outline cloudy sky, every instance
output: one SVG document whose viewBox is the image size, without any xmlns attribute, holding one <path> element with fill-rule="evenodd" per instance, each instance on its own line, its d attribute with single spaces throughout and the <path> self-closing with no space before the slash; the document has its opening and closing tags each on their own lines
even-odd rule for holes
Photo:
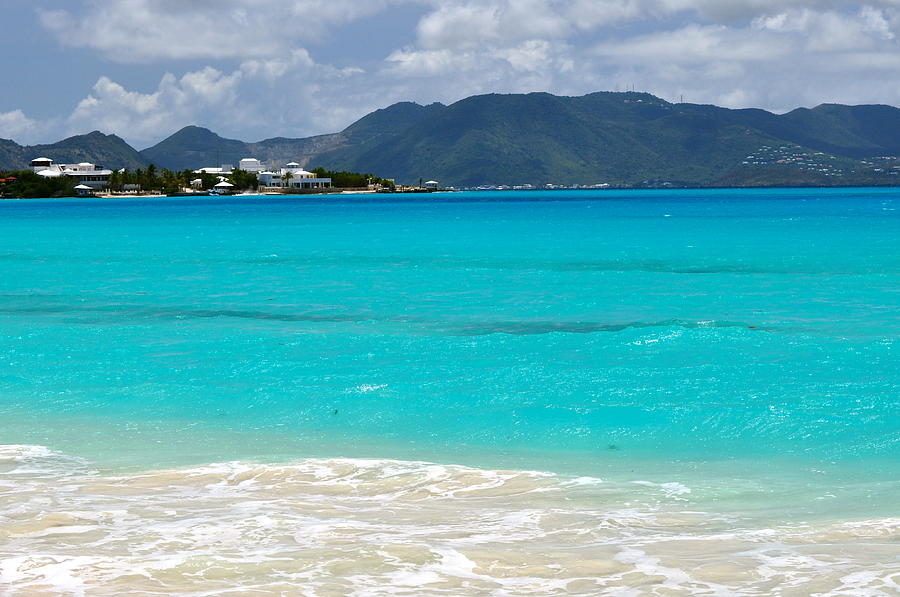
<svg viewBox="0 0 900 597">
<path fill-rule="evenodd" d="M 900 104 L 900 0 L 843 1 L 835 0 L 5 0 L 0 49 L 6 57 L 0 102 L 0 137 L 26 143 L 48 142 L 97 129 L 122 136 L 141 150 L 189 123 L 208 127 L 225 136 L 252 141 L 274 136 L 298 137 L 337 131 L 372 110 L 403 100 L 449 103 L 477 93 L 546 91 L 568 95 L 634 87 L 669 99 L 780 111 L 827 102 Z"/>
</svg>

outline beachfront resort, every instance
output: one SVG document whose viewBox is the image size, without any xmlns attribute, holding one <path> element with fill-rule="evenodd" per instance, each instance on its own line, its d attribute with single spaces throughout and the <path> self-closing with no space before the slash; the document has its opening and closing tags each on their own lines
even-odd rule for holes
<svg viewBox="0 0 900 597">
<path fill-rule="evenodd" d="M 77 183 L 75 190 L 79 195 L 83 196 L 107 189 L 109 185 L 109 181 L 113 171 L 88 162 L 73 164 L 55 164 L 52 159 L 42 157 L 32 160 L 30 164 L 31 168 L 38 176 L 48 179 L 68 178 Z"/>
<path fill-rule="evenodd" d="M 283 166 L 271 168 L 256 158 L 245 158 L 240 160 L 238 169 L 227 163 L 216 167 L 204 167 L 191 171 L 197 178 L 191 178 L 188 186 L 184 186 L 176 191 L 186 194 L 198 194 L 202 193 L 225 194 L 247 190 L 254 190 L 258 193 L 305 193 L 328 192 L 332 187 L 332 178 L 305 170 L 298 162 L 290 162 Z M 144 190 L 139 182 L 128 182 L 127 169 L 115 171 L 89 162 L 74 164 L 57 164 L 51 158 L 41 157 L 31 160 L 30 169 L 43 179 L 56 179 L 67 178 L 76 184 L 75 191 L 80 196 L 116 191 L 130 193 L 138 193 Z"/>
<path fill-rule="evenodd" d="M 305 170 L 298 162 L 291 162 L 282 167 L 270 169 L 257 158 L 245 158 L 240 160 L 238 170 L 256 176 L 259 192 L 280 192 L 286 190 L 321 191 L 332 187 L 332 179 L 328 177 L 321 177 L 315 173 Z M 228 182 L 228 178 L 233 176 L 234 170 L 233 165 L 222 165 L 218 167 L 205 167 L 194 171 L 195 175 L 206 174 L 217 176 L 221 181 L 214 187 L 222 190 L 228 190 L 233 188 L 234 184 Z M 196 190 L 201 188 L 203 180 L 199 178 L 192 180 L 191 186 Z"/>
</svg>

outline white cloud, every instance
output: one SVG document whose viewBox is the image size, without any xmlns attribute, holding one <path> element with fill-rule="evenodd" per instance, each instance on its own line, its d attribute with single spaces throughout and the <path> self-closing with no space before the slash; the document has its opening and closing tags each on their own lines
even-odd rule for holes
<svg viewBox="0 0 900 597">
<path fill-rule="evenodd" d="M 721 25 L 689 25 L 679 29 L 633 37 L 628 39 L 607 41 L 595 47 L 594 52 L 614 65 L 628 64 L 645 65 L 651 60 L 657 64 L 661 61 L 667 64 L 708 64 L 726 61 L 744 61 L 748 62 L 769 61 L 786 58 L 794 50 L 790 44 L 769 33 L 734 30 Z"/>
<path fill-rule="evenodd" d="M 7 139 L 11 139 L 23 144 L 27 144 L 36 142 L 49 130 L 55 127 L 55 121 L 39 121 L 29 118 L 22 110 L 18 109 L 0 114 L 0 138 Z"/>
<path fill-rule="evenodd" d="M 896 36 L 883 11 L 869 6 L 864 6 L 855 15 L 833 11 L 814 11 L 809 9 L 786 11 L 755 19 L 752 24 L 754 29 L 791 35 L 804 40 L 805 50 L 811 52 L 857 51 L 871 49 L 895 40 Z"/>
<path fill-rule="evenodd" d="M 76 13 L 70 10 L 38 10 L 42 24 L 68 46 L 93 49 L 102 53 L 107 59 L 119 62 L 151 62 L 155 60 L 210 59 L 232 58 L 241 60 L 264 57 L 274 57 L 291 51 L 301 44 L 319 41 L 335 27 L 381 11 L 394 0 L 214 0 L 84 0 L 84 8 Z"/>
<path fill-rule="evenodd" d="M 752 20 L 759 17 L 787 11 L 797 11 L 806 9 L 818 12 L 843 11 L 854 11 L 864 6 L 880 9 L 897 9 L 900 5 L 897 0 L 870 0 L 861 2 L 853 0 L 649 0 L 643 4 L 659 14 L 692 13 L 706 20 L 727 24 Z"/>
<path fill-rule="evenodd" d="M 351 0 L 86 0 L 85 11 L 41 13 L 44 24 L 65 44 L 93 49 L 110 60 L 160 62 L 168 72 L 153 93 L 138 93 L 104 76 L 61 125 L 66 133 L 97 129 L 118 133 L 139 144 L 152 142 L 189 123 L 207 126 L 224 135 L 254 140 L 270 136 L 299 136 L 337 131 L 367 112 L 400 100 L 451 102 L 476 93 L 546 91 L 569 95 L 634 86 L 673 100 L 684 94 L 689 101 L 780 110 L 827 101 L 900 103 L 900 86 L 891 75 L 900 65 L 900 0 L 583 0 Z M 425 13 L 386 56 L 361 56 L 367 66 L 337 67 L 315 61 L 308 51 L 326 32 L 389 9 L 406 10 L 413 4 Z M 0 116 L 0 133 L 24 135 L 48 130 L 18 111 Z M 172 59 L 219 59 L 218 65 L 184 73 Z"/>
<path fill-rule="evenodd" d="M 504 41 L 515 41 L 538 38 L 547 39 L 557 39 L 569 35 L 573 29 L 573 24 L 564 11 L 559 11 L 556 2 L 545 0 L 508 0 L 498 1 L 477 0 L 469 2 L 457 3 L 451 2 L 441 3 L 438 8 L 425 16 L 420 22 L 417 29 L 419 44 L 425 49 L 470 48 L 486 43 Z"/>
<path fill-rule="evenodd" d="M 221 110 L 233 106 L 236 100 L 236 87 L 242 77 L 239 71 L 228 76 L 210 67 L 189 73 L 178 79 L 172 74 L 165 74 L 155 92 L 145 93 L 130 91 L 106 77 L 101 77 L 94 86 L 92 93 L 78 104 L 66 123 L 71 134 L 93 129 L 116 132 L 132 139 L 147 139 L 156 137 L 179 121 L 189 122 L 201 115 L 204 110 Z"/>
<path fill-rule="evenodd" d="M 455 49 L 474 47 L 497 39 L 499 15 L 496 8 L 485 3 L 480 5 L 469 4 L 443 7 L 427 15 L 419 22 L 417 30 L 420 45 L 427 50 L 446 49 L 450 48 Z"/>
<path fill-rule="evenodd" d="M 153 92 L 145 93 L 130 90 L 107 77 L 100 77 L 88 96 L 79 103 L 64 124 L 66 134 L 75 134 L 96 129 L 119 134 L 129 141 L 143 147 L 190 123 L 206 126 L 225 136 L 239 137 L 254 141 L 267 137 L 280 136 L 298 137 L 340 130 L 354 119 L 382 105 L 385 100 L 394 98 L 384 95 L 383 89 L 371 89 L 360 83 L 365 71 L 351 67 L 340 69 L 315 63 L 305 51 L 297 50 L 281 58 L 247 60 L 229 73 L 210 67 L 183 74 L 180 78 L 170 73 L 165 74 Z"/>
<path fill-rule="evenodd" d="M 896 38 L 896 34 L 893 31 L 890 23 L 886 17 L 884 12 L 871 6 L 864 6 L 860 11 L 860 16 L 864 24 L 864 30 L 874 34 L 886 40 L 892 40 Z"/>
<path fill-rule="evenodd" d="M 758 19 L 775 18 L 784 13 L 833 15 L 859 11 L 869 22 L 871 30 L 890 35 L 891 19 L 888 13 L 896 14 L 900 4 L 899 0 L 872 0 L 866 3 L 841 0 L 442 0 L 431 0 L 436 7 L 420 21 L 418 29 L 418 43 L 424 49 L 470 48 L 480 44 L 538 38 L 547 39 L 568 38 L 580 31 L 591 31 L 631 22 L 642 22 L 646 28 L 664 27 L 677 16 L 694 20 L 698 24 L 719 24 L 732 26 Z"/>
<path fill-rule="evenodd" d="M 574 62 L 568 55 L 568 48 L 543 40 L 529 40 L 517 46 L 499 50 L 495 53 L 504 59 L 516 72 L 545 72 L 556 71 L 562 73 L 571 73 L 574 68 Z"/>
<path fill-rule="evenodd" d="M 845 1 L 835 0 L 512 0 L 445 0 L 419 22 L 416 45 L 396 51 L 387 58 L 392 76 L 431 80 L 427 87 L 446 99 L 454 87 L 460 91 L 542 91 L 578 93 L 635 86 L 674 99 L 685 93 L 691 100 L 740 107 L 758 106 L 778 110 L 825 101 L 870 102 L 900 102 L 900 94 L 883 77 L 900 53 L 895 34 L 900 26 L 900 0 Z M 834 82 L 834 72 L 849 62 L 857 65 L 845 72 L 847 80 L 869 82 L 860 86 Z"/>
</svg>

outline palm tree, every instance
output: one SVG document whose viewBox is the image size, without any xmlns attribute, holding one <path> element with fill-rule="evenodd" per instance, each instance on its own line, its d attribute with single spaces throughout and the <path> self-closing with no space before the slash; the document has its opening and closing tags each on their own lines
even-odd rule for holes
<svg viewBox="0 0 900 597">
<path fill-rule="evenodd" d="M 110 175 L 107 182 L 107 186 L 110 191 L 116 191 L 120 185 L 120 176 L 118 171 L 113 170 Z"/>
<path fill-rule="evenodd" d="M 145 175 L 146 175 L 146 185 L 145 185 L 147 189 L 154 189 L 157 187 L 156 172 L 156 165 L 151 163 L 147 168 Z"/>
<path fill-rule="evenodd" d="M 283 175 L 282 179 L 285 186 L 289 187 L 290 180 L 294 179 L 293 178 L 293 174 L 289 171 L 288 171 L 283 174 Z"/>
</svg>

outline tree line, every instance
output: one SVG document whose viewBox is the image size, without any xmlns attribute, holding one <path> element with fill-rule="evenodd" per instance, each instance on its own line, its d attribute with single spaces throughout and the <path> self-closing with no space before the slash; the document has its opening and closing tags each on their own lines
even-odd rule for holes
<svg viewBox="0 0 900 597">
<path fill-rule="evenodd" d="M 310 170 L 320 178 L 332 178 L 332 187 L 351 188 L 367 187 L 370 184 L 393 188 L 395 185 L 394 180 L 382 178 L 370 173 L 357 173 L 345 171 L 338 171 L 328 170 L 321 167 L 317 167 Z"/>
<path fill-rule="evenodd" d="M 111 191 L 124 191 L 136 184 L 142 191 L 159 191 L 165 193 L 177 192 L 184 188 L 190 187 L 193 180 L 200 179 L 203 191 L 211 189 L 220 182 L 222 175 L 205 173 L 197 174 L 192 170 L 174 171 L 164 168 L 159 170 L 152 164 L 145 169 L 127 170 L 115 172 L 110 176 L 109 187 Z M 394 181 L 382 178 L 370 173 L 357 173 L 345 171 L 334 171 L 318 167 L 311 170 L 318 178 L 332 178 L 332 186 L 344 188 L 366 187 L 370 184 L 379 184 L 385 187 L 394 187 Z M 256 190 L 259 185 L 257 174 L 238 169 L 223 178 L 240 190 Z"/>
<path fill-rule="evenodd" d="M 74 187 L 78 184 L 75 180 L 65 176 L 52 178 L 40 176 L 31 170 L 20 170 L 16 171 L 0 171 L 0 197 L 9 198 L 49 198 L 72 197 L 77 195 Z"/>
<path fill-rule="evenodd" d="M 193 181 L 199 179 L 202 190 L 210 190 L 221 181 L 222 175 L 205 173 L 197 174 L 191 170 L 174 171 L 166 168 L 159 169 L 153 164 L 143 168 L 113 171 L 109 178 L 107 188 L 113 192 L 122 192 L 131 190 L 144 192 L 175 193 L 191 187 Z M 74 189 L 78 183 L 77 178 L 65 176 L 55 177 L 43 177 L 30 170 L 0 172 L 0 196 L 9 197 L 36 198 L 72 197 L 77 195 Z M 332 178 L 332 187 L 349 188 L 365 187 L 371 184 L 394 188 L 394 181 L 382 178 L 370 173 L 357 173 L 345 171 L 334 171 L 318 167 L 310 171 L 322 178 Z M 259 186 L 257 174 L 237 169 L 223 178 L 240 190 L 256 190 Z"/>
</svg>

